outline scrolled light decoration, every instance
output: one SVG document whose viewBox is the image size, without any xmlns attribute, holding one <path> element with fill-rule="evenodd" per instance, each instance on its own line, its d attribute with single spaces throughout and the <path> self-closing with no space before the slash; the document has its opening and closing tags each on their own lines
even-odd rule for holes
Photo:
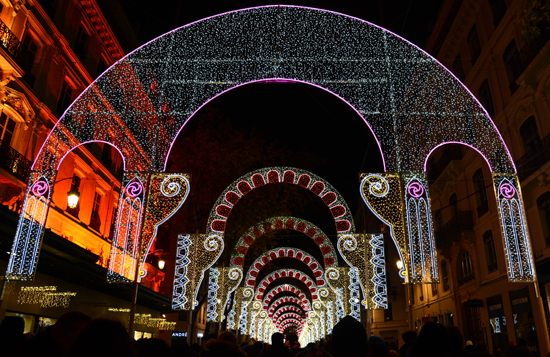
<svg viewBox="0 0 550 357">
<path fill-rule="evenodd" d="M 181 173 L 152 173 L 149 178 L 149 188 L 145 213 L 143 220 L 143 227 L 141 235 L 140 268 L 140 280 L 145 276 L 146 270 L 144 267 L 145 260 L 157 234 L 158 227 L 165 222 L 177 212 L 185 202 L 190 190 L 190 175 Z"/>
<path fill-rule="evenodd" d="M 327 334 L 331 334 L 335 323 L 334 321 L 337 321 L 336 311 L 334 308 L 334 303 L 336 300 L 336 295 L 331 289 L 325 288 L 320 288 L 319 293 L 320 299 L 325 307 L 326 311 L 326 326 Z"/>
<path fill-rule="evenodd" d="M 361 195 L 365 203 L 376 216 L 390 228 L 390 234 L 397 248 L 401 260 L 405 264 L 398 274 L 409 283 L 408 272 L 409 255 L 402 201 L 404 196 L 402 192 L 400 176 L 396 173 L 383 173 L 381 174 L 360 174 L 361 182 L 360 188 Z"/>
<path fill-rule="evenodd" d="M 38 260 L 46 218 L 53 191 L 51 188 L 55 180 L 56 172 L 47 172 L 43 174 L 39 172 L 31 172 L 28 183 L 25 198 L 12 247 L 6 273 L 6 280 L 32 281 L 36 272 L 36 265 Z"/>
<path fill-rule="evenodd" d="M 337 297 L 336 301 L 337 307 L 337 322 L 345 316 L 351 314 L 350 297 L 350 292 L 349 288 L 350 284 L 350 279 L 349 272 L 350 268 L 342 267 L 337 268 L 330 268 L 326 270 L 326 274 L 327 282 L 329 286 L 333 291 Z"/>
<path fill-rule="evenodd" d="M 222 238 L 217 235 L 197 234 L 191 235 L 182 235 L 178 236 L 178 247 L 176 259 L 176 272 L 174 278 L 174 289 L 172 303 L 172 310 L 192 310 L 197 305 L 196 296 L 206 270 L 211 267 L 221 254 L 224 248 L 224 243 Z"/>
<path fill-rule="evenodd" d="M 207 315 L 206 322 L 212 322 L 216 321 L 216 317 L 218 316 L 216 306 L 219 305 L 217 295 L 219 288 L 220 290 L 219 282 L 219 278 L 220 274 L 219 269 L 215 268 L 210 268 L 209 271 L 207 303 L 207 310 L 206 308 Z"/>
<path fill-rule="evenodd" d="M 254 297 L 254 289 L 240 287 L 236 289 L 235 296 L 235 302 L 230 313 L 234 313 L 235 319 L 235 329 L 240 329 L 242 335 L 247 333 L 247 328 L 248 306 Z"/>
<path fill-rule="evenodd" d="M 526 218 L 517 175 L 511 174 L 494 173 L 492 174 L 499 211 L 499 215 L 505 248 L 508 277 L 510 282 L 532 282 L 536 281 L 536 275 Z"/>
<path fill-rule="evenodd" d="M 424 173 L 401 173 L 401 179 L 404 186 L 405 198 L 404 196 L 406 223 L 406 231 L 408 235 L 409 259 L 410 272 L 409 279 L 414 283 L 439 283 L 435 242 L 433 231 L 430 203 L 427 187 L 428 187 L 427 175 Z"/>
</svg>

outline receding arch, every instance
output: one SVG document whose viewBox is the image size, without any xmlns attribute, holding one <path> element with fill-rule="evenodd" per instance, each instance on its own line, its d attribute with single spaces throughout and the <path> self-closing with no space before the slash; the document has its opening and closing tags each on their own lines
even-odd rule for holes
<svg viewBox="0 0 550 357">
<path fill-rule="evenodd" d="M 301 305 L 302 301 L 303 300 L 298 297 L 287 296 L 283 296 L 276 299 L 273 299 L 269 304 L 268 309 L 270 314 L 273 314 L 279 307 L 289 303 L 293 303 L 303 308 Z"/>
<path fill-rule="evenodd" d="M 277 320 L 279 316 L 283 313 L 290 311 L 294 312 L 298 314 L 303 315 L 305 314 L 305 311 L 301 308 L 294 305 L 288 305 L 288 302 L 287 305 L 281 305 L 281 307 L 276 308 L 273 314 L 268 314 L 268 317 L 272 318 L 273 320 Z"/>
<path fill-rule="evenodd" d="M 235 245 L 236 249 L 230 260 L 232 262 L 237 258 L 244 258 L 250 246 L 259 238 L 268 233 L 274 230 L 285 230 L 283 229 L 294 230 L 303 233 L 314 241 L 318 246 L 323 256 L 323 262 L 325 267 L 335 266 L 338 262 L 336 252 L 332 243 L 328 237 L 319 227 L 308 221 L 296 217 L 278 216 L 263 221 L 256 224 L 243 233 Z"/>
<path fill-rule="evenodd" d="M 350 210 L 347 204 L 339 193 L 331 184 L 314 174 L 302 169 L 287 167 L 269 167 L 263 169 L 250 172 L 240 177 L 229 185 L 219 197 L 213 207 L 208 220 L 207 227 L 207 232 L 224 233 L 226 228 L 226 222 L 233 208 L 242 197 L 256 188 L 261 187 L 267 184 L 283 183 L 296 185 L 310 191 L 319 197 L 329 209 L 335 221 L 336 231 L 340 233 L 349 232 L 354 232 L 355 228 Z"/>
<path fill-rule="evenodd" d="M 290 269 L 280 269 L 275 271 L 264 277 L 260 283 L 259 281 L 256 291 L 256 299 L 262 300 L 265 292 L 269 285 L 280 279 L 288 278 L 292 278 L 300 281 L 306 285 L 312 295 L 313 300 L 318 300 L 317 291 L 317 284 L 306 274 L 298 270 Z"/>
<path fill-rule="evenodd" d="M 299 288 L 292 284 L 282 284 L 275 287 L 268 293 L 264 294 L 264 298 L 262 302 L 262 306 L 263 310 L 269 310 L 272 306 L 272 301 L 279 301 L 278 294 L 287 294 L 295 295 L 300 301 L 300 306 L 306 311 L 311 310 L 311 302 L 303 292 Z"/>
<path fill-rule="evenodd" d="M 266 251 L 263 255 L 258 257 L 251 265 L 245 277 L 247 286 L 254 287 L 260 270 L 268 263 L 273 260 L 284 258 L 293 258 L 303 262 L 310 268 L 314 276 L 315 276 L 317 285 L 321 287 L 325 285 L 324 273 L 322 267 L 316 259 L 308 253 L 297 248 L 287 247 L 281 247 Z"/>
</svg>

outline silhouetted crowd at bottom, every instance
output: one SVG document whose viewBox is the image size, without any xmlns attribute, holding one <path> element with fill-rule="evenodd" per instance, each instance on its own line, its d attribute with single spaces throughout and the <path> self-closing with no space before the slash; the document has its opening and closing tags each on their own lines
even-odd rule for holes
<svg viewBox="0 0 550 357">
<path fill-rule="evenodd" d="M 399 349 L 395 343 L 385 344 L 381 338 L 374 336 L 368 337 L 362 324 L 350 316 L 343 318 L 334 328 L 330 339 L 308 344 L 305 348 L 300 347 L 296 334 L 287 334 L 286 341 L 281 333 L 272 334 L 270 345 L 260 342 L 239 344 L 236 335 L 229 331 L 222 332 L 218 337 L 214 334 L 205 336 L 202 347 L 196 343 L 190 346 L 184 341 L 169 347 L 164 340 L 153 338 L 133 341 L 120 321 L 101 318 L 93 319 L 80 312 L 68 312 L 61 316 L 53 326 L 49 326 L 45 331 L 35 335 L 24 334 L 24 320 L 18 316 L 6 316 L 0 325 L 0 350 L 2 356 L 23 356 L 114 357 L 151 357 L 156 356 L 179 357 L 308 357 L 343 356 L 364 357 L 427 357 L 436 356 L 524 357 L 533 356 L 529 349 L 524 346 L 511 345 L 505 354 L 498 348 L 491 353 L 483 342 L 474 346 L 469 340 L 464 343 L 463 337 L 458 328 L 454 326 L 446 326 L 433 322 L 424 324 L 417 337 L 416 331 L 408 331 L 402 335 L 404 343 Z"/>
</svg>

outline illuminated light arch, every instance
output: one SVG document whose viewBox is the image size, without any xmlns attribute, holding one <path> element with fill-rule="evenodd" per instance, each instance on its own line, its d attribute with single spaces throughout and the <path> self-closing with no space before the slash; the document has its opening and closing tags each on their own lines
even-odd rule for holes
<svg viewBox="0 0 550 357">
<path fill-rule="evenodd" d="M 280 315 L 286 312 L 293 312 L 298 314 L 302 316 L 305 315 L 305 311 L 299 307 L 292 305 L 282 305 L 281 307 L 277 308 L 273 314 L 268 314 L 268 317 L 272 318 L 273 320 L 277 320 Z"/>
<path fill-rule="evenodd" d="M 421 172 L 426 158 L 434 147 L 446 142 L 460 142 L 477 148 L 489 162 L 492 173 L 515 174 L 516 168 L 501 135 L 483 107 L 466 87 L 443 65 L 407 40 L 363 20 L 334 12 L 303 7 L 276 5 L 233 11 L 197 21 L 170 32 L 142 46 L 118 61 L 86 88 L 60 118 L 46 139 L 34 163 L 27 187 L 32 187 L 42 174 L 49 183 L 55 181 L 55 169 L 64 155 L 72 148 L 86 142 L 101 141 L 110 143 L 123 153 L 127 172 L 152 172 L 165 170 L 168 156 L 176 137 L 194 113 L 211 100 L 229 90 L 249 83 L 281 80 L 310 84 L 334 94 L 354 108 L 372 132 L 381 152 L 385 172 Z M 9 264 L 10 268 L 22 258 L 19 253 L 39 251 L 44 226 L 40 224 L 33 228 L 20 220 Z M 14 280 L 33 279 L 36 263 L 25 269 L 25 276 L 8 273 L 6 278 Z M 28 191 L 24 202 L 32 198 Z M 527 231 L 526 225 L 516 229 Z M 30 254 L 26 261 L 33 260 Z"/>
<path fill-rule="evenodd" d="M 269 307 L 269 313 L 271 314 L 275 312 L 279 306 L 282 306 L 287 303 L 293 303 L 301 307 L 302 299 L 291 297 L 293 296 L 285 296 L 274 300 L 270 302 Z"/>
<path fill-rule="evenodd" d="M 320 197 L 328 208 L 335 222 L 336 231 L 342 233 L 355 231 L 353 220 L 350 210 L 346 203 L 336 189 L 325 180 L 312 173 L 301 169 L 289 167 L 270 167 L 251 172 L 242 176 L 229 185 L 219 197 L 216 202 L 210 214 L 207 225 L 207 232 L 225 233 L 226 222 L 233 208 L 243 196 L 257 188 L 269 184 L 280 183 L 293 184 L 308 190 Z"/>
<path fill-rule="evenodd" d="M 323 272 L 322 267 L 316 259 L 308 253 L 298 248 L 284 247 L 276 248 L 264 253 L 255 260 L 251 265 L 245 277 L 246 279 L 246 285 L 250 287 L 255 287 L 257 278 L 260 270 L 268 263 L 273 260 L 285 258 L 293 258 L 303 262 L 310 268 L 314 276 L 315 276 L 318 287 L 325 286 L 324 272 Z"/>
<path fill-rule="evenodd" d="M 283 313 L 275 322 L 275 324 L 279 324 L 283 322 L 286 319 L 290 318 L 295 319 L 299 321 L 304 321 L 304 318 L 301 316 L 295 313 L 291 312 L 286 312 L 288 313 Z"/>
<path fill-rule="evenodd" d="M 493 160 L 492 168 L 501 167 L 497 172 L 515 172 L 514 165 L 498 131 L 478 101 L 443 65 L 407 40 L 363 20 L 330 11 L 294 6 L 277 5 L 233 11 L 197 21 L 163 35 L 140 47 L 117 62 L 93 82 L 66 111 L 46 141 L 33 168 L 38 169 L 48 161 L 44 149 L 52 142 L 83 142 L 100 139 L 100 130 L 86 130 L 85 124 L 91 120 L 103 121 L 116 135 L 127 127 L 131 138 L 137 141 L 155 133 L 145 133 L 143 127 L 122 125 L 132 121 L 144 121 L 138 114 L 146 117 L 164 133 L 168 140 L 157 141 L 155 146 L 137 145 L 150 169 L 162 170 L 174 139 L 190 117 L 206 103 L 226 91 L 244 84 L 268 79 L 303 82 L 318 86 L 339 96 L 358 112 L 374 134 L 383 155 L 386 171 L 419 171 L 418 162 L 427 156 L 410 157 L 393 152 L 396 146 L 417 135 L 421 152 L 429 153 L 424 149 L 450 140 L 473 144 Z M 444 126 L 469 115 L 474 126 L 476 138 L 468 138 L 468 133 L 450 130 Z M 399 124 L 409 129 L 408 133 L 387 132 L 382 120 L 395 115 L 409 119 Z M 432 117 L 443 114 L 436 124 L 429 139 L 424 140 L 422 113 Z M 190 60 L 209 64 L 186 71 L 185 63 Z M 500 159 L 490 154 L 492 145 L 504 148 Z M 349 66 L 341 59 L 352 59 L 370 66 Z M 134 100 L 144 103 L 142 107 L 128 108 L 123 105 Z M 362 86 L 383 96 L 363 96 Z M 248 65 L 233 72 L 227 69 L 242 62 Z M 438 87 L 441 95 L 439 103 L 433 99 Z M 468 114 L 457 111 L 458 106 L 469 109 Z M 316 28 L 316 36 L 310 36 L 311 32 L 301 30 Z M 223 59 L 225 64 L 211 62 L 212 58 Z M 211 81 L 197 82 L 194 78 L 205 78 Z M 279 26 L 264 26 L 266 20 Z M 127 78 L 126 83 L 118 83 L 117 78 Z M 191 86 L 195 91 L 179 89 Z M 175 93 L 187 93 L 183 99 Z M 125 108 L 128 115 L 114 115 L 122 113 Z M 269 61 L 277 57 L 276 65 Z M 386 99 L 391 92 L 392 102 Z M 246 23 L 246 37 L 242 28 Z M 332 42 L 333 46 L 319 45 Z M 213 32 L 213 28 L 226 30 Z M 240 46 L 233 45 L 239 39 Z M 282 33 L 277 28 L 286 28 Z M 174 127 L 180 130 L 165 130 Z"/>
<path fill-rule="evenodd" d="M 292 284 L 282 284 L 273 288 L 268 294 L 264 294 L 264 298 L 262 302 L 262 306 L 263 310 L 268 310 L 272 307 L 271 302 L 275 300 L 278 300 L 277 295 L 284 293 L 289 293 L 293 294 L 298 297 L 300 301 L 298 304 L 306 311 L 311 311 L 311 302 L 303 292 L 299 288 Z"/>
<path fill-rule="evenodd" d="M 338 262 L 336 252 L 332 243 L 325 233 L 319 227 L 308 221 L 294 217 L 281 216 L 279 217 L 273 217 L 259 223 L 248 229 L 239 239 L 235 245 L 236 250 L 229 261 L 234 262 L 236 258 L 244 258 L 249 248 L 256 240 L 265 234 L 277 230 L 292 230 L 300 232 L 311 238 L 318 246 L 323 256 L 324 268 L 337 265 Z"/>
<path fill-rule="evenodd" d="M 287 278 L 291 278 L 296 279 L 304 283 L 309 290 L 312 296 L 313 301 L 318 299 L 317 286 L 313 280 L 306 274 L 298 270 L 290 269 L 280 269 L 273 272 L 266 276 L 257 284 L 256 293 L 256 300 L 262 300 L 268 286 L 274 282 L 279 279 Z"/>
</svg>

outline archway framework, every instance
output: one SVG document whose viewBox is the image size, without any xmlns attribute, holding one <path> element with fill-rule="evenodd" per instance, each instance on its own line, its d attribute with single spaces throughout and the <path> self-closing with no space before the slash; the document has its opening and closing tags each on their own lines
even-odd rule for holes
<svg viewBox="0 0 550 357">
<path fill-rule="evenodd" d="M 144 190 L 144 199 L 155 195 L 169 199 L 148 183 L 150 173 L 163 171 L 172 143 L 189 118 L 206 103 L 226 91 L 244 84 L 274 79 L 307 83 L 335 94 L 355 109 L 372 131 L 381 151 L 386 173 L 365 175 L 360 189 L 366 204 L 389 226 L 405 266 L 402 275 L 410 283 L 437 282 L 438 274 L 434 261 L 433 238 L 424 164 L 434 148 L 450 142 L 467 145 L 479 152 L 486 160 L 492 172 L 506 254 L 509 280 L 515 282 L 536 280 L 521 194 L 512 158 L 494 124 L 472 94 L 443 66 L 423 51 L 399 37 L 367 22 L 332 12 L 293 6 L 268 6 L 228 13 L 202 20 L 173 31 L 132 52 L 110 68 L 84 91 L 58 121 L 40 151 L 30 176 L 6 275 L 8 280 L 33 280 L 57 168 L 69 150 L 85 143 L 99 141 L 114 145 L 121 153 L 126 164 L 120 204 L 127 204 L 128 209 L 118 211 L 116 232 L 110 259 L 120 262 L 110 267 L 110 279 L 125 281 L 138 273 L 139 269 L 132 270 L 132 259 L 138 262 L 146 254 L 157 225 L 165 217 L 158 215 L 148 216 L 150 200 L 136 199 L 138 186 Z M 252 189 L 263 183 L 259 176 L 243 178 Z M 220 222 L 213 227 L 222 231 L 223 215 L 216 218 Z M 353 233 L 353 229 L 345 230 L 340 226 L 339 233 Z M 279 172 L 279 180 L 285 181 L 285 172 Z M 263 181 L 277 180 L 265 174 Z M 135 222 L 138 226 L 124 226 L 125 222 Z M 298 174 L 294 182 L 299 184 L 302 175 Z M 137 234 L 147 231 L 146 237 Z"/>
</svg>

